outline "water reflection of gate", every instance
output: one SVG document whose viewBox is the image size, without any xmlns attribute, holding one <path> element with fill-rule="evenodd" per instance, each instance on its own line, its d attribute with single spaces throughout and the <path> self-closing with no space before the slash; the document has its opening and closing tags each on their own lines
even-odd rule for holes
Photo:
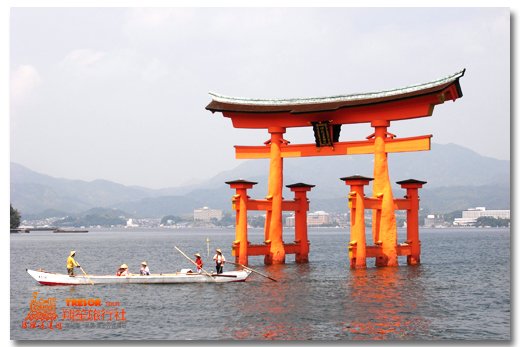
<svg viewBox="0 0 520 347">
<path fill-rule="evenodd" d="M 241 340 L 306 340 L 315 338 L 312 332 L 312 323 L 304 319 L 309 316 L 304 302 L 309 298 L 308 286 L 298 286 L 298 295 L 295 295 L 294 287 L 295 283 L 294 278 L 310 273 L 307 264 L 302 264 L 297 269 L 285 267 L 280 265 L 262 269 L 268 275 L 278 280 L 278 282 L 251 280 L 247 285 L 255 287 L 243 292 L 236 299 L 241 318 L 233 326 L 227 327 L 225 333 L 229 338 Z"/>
<path fill-rule="evenodd" d="M 346 321 L 341 322 L 344 331 L 349 339 L 362 340 L 396 340 L 424 338 L 428 336 L 430 322 L 428 318 L 421 316 L 421 306 L 425 301 L 421 278 L 423 276 L 421 267 L 394 268 L 388 267 L 359 271 L 353 271 L 348 281 L 345 285 L 349 293 L 349 302 L 345 303 L 344 310 L 351 313 Z"/>
<path fill-rule="evenodd" d="M 346 276 L 338 277 L 335 271 L 320 271 L 319 266 L 308 263 L 300 264 L 295 267 L 273 266 L 261 269 L 270 276 L 276 278 L 278 282 L 256 279 L 248 280 L 247 290 L 239 291 L 235 299 L 238 317 L 223 331 L 226 338 L 242 340 L 407 340 L 429 338 L 430 319 L 421 314 L 428 310 L 424 307 L 426 300 L 424 286 L 424 270 L 419 267 L 400 267 L 370 268 L 366 270 L 350 271 Z"/>
</svg>

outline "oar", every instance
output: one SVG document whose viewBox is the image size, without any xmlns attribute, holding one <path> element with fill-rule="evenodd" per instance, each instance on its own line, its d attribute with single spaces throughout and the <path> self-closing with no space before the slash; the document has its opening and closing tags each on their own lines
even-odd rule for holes
<svg viewBox="0 0 520 347">
<path fill-rule="evenodd" d="M 246 266 L 241 264 L 228 261 L 227 261 L 228 263 L 241 266 L 246 269 L 256 273 L 273 281 L 277 282 L 277 280 L 260 272 Z"/>
<path fill-rule="evenodd" d="M 94 285 L 94 283 L 90 278 L 89 276 L 79 264 L 78 265 L 84 274 L 85 275 L 92 285 Z"/>
<path fill-rule="evenodd" d="M 197 267 L 197 264 L 189 257 L 182 251 L 176 246 L 173 247 L 178 251 L 184 256 L 192 263 Z M 203 270 L 205 274 L 211 278 L 216 281 L 216 278 L 214 277 L 205 270 L 202 268 L 201 267 L 202 272 Z"/>
</svg>

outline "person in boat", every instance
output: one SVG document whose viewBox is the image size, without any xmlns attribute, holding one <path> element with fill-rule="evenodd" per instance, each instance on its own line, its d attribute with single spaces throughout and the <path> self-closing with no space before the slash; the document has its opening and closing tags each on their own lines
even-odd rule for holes
<svg viewBox="0 0 520 347">
<path fill-rule="evenodd" d="M 197 254 L 194 254 L 196 258 L 195 262 L 197 267 L 197 272 L 200 274 L 202 272 L 203 262 L 199 253 L 195 253 Z"/>
<path fill-rule="evenodd" d="M 66 268 L 67 266 L 67 271 L 68 275 L 73 276 L 74 276 L 74 269 L 75 267 L 79 268 L 80 266 L 76 261 L 74 257 L 75 257 L 76 252 L 73 250 L 71 251 L 70 252 L 69 256 L 67 259 L 67 263 Z"/>
<path fill-rule="evenodd" d="M 146 261 L 141 262 L 140 275 L 150 275 L 150 271 Z"/>
<path fill-rule="evenodd" d="M 117 269 L 116 276 L 125 276 L 129 275 L 128 266 L 126 264 L 122 264 L 118 270 Z"/>
<path fill-rule="evenodd" d="M 216 249 L 216 253 L 213 258 L 214 262 L 215 260 L 216 266 L 217 274 L 219 274 L 223 272 L 223 267 L 225 263 L 226 260 L 222 253 L 221 249 Z"/>
</svg>

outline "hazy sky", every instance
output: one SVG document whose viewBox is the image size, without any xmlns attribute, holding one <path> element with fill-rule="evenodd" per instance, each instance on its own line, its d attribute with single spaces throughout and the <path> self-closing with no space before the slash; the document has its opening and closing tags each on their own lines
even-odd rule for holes
<svg viewBox="0 0 520 347">
<path fill-rule="evenodd" d="M 128 185 L 138 185 L 154 188 L 175 186 L 207 178 L 241 163 L 234 158 L 234 145 L 259 145 L 270 137 L 265 131 L 234 129 L 228 119 L 204 109 L 211 99 L 207 91 L 233 96 L 278 98 L 323 96 L 385 90 L 426 82 L 466 69 L 466 74 L 460 81 L 464 96 L 460 99 L 437 106 L 432 117 L 392 123 L 389 131 L 400 137 L 433 134 L 433 143 L 456 143 L 489 157 L 510 159 L 510 11 L 506 8 L 232 8 L 14 8 L 10 9 L 10 159 L 33 170 L 57 177 L 86 180 L 105 179 Z M 342 141 L 361 140 L 374 131 L 367 124 L 342 127 Z M 294 143 L 312 143 L 314 139 L 310 129 L 290 130 L 284 137 Z"/>
</svg>

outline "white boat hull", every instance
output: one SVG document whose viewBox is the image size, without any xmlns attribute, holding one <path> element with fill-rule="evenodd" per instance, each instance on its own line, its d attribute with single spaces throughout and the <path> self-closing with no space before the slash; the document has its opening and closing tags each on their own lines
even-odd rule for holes
<svg viewBox="0 0 520 347">
<path fill-rule="evenodd" d="M 224 272 L 221 274 L 203 274 L 181 272 L 169 274 L 154 274 L 146 276 L 132 274 L 127 276 L 103 275 L 88 275 L 90 276 L 80 275 L 70 276 L 66 274 L 53 273 L 42 271 L 38 271 L 27 269 L 28 274 L 32 277 L 39 283 L 43 285 L 81 285 L 104 284 L 160 284 L 195 283 L 214 283 L 237 282 L 244 282 L 251 273 L 249 270 L 231 271 Z"/>
</svg>

